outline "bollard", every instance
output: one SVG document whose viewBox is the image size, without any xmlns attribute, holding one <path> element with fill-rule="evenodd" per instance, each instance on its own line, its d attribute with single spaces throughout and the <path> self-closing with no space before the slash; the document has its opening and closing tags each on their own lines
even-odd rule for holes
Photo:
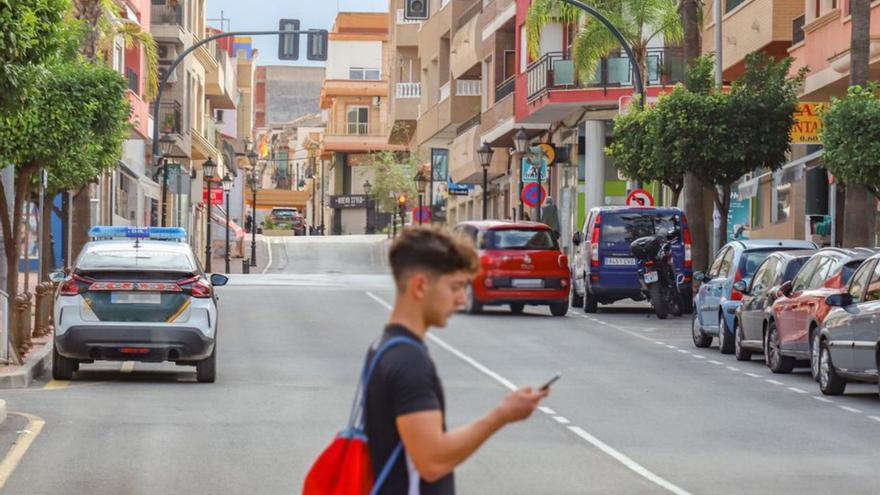
<svg viewBox="0 0 880 495">
<path fill-rule="evenodd" d="M 250 272 L 250 260 L 246 258 L 242 260 L 242 273 L 245 274 L 249 274 Z"/>
<path fill-rule="evenodd" d="M 30 298 L 28 294 L 19 294 L 13 299 L 12 330 L 12 334 L 14 337 L 13 344 L 17 352 L 20 356 L 24 356 L 31 347 L 31 343 L 30 339 L 31 333 L 31 315 Z"/>
<path fill-rule="evenodd" d="M 36 296 L 35 299 L 35 322 L 33 332 L 33 338 L 43 337 L 51 333 L 50 322 L 50 315 L 52 311 L 52 297 L 53 293 L 51 284 L 44 282 L 37 285 L 35 289 Z"/>
</svg>

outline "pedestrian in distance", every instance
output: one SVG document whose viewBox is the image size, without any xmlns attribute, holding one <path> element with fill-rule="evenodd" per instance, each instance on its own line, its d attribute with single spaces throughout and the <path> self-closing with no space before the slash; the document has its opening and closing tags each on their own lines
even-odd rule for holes
<svg viewBox="0 0 880 495">
<path fill-rule="evenodd" d="M 379 341 L 371 349 L 367 359 L 372 360 L 377 348 L 392 339 L 408 339 L 417 345 L 396 345 L 380 355 L 366 388 L 365 425 L 371 462 L 377 478 L 402 441 L 403 452 L 391 466 L 378 494 L 450 495 L 455 493 L 453 470 L 478 450 L 490 437 L 507 424 L 527 419 L 549 393 L 549 389 L 535 391 L 527 386 L 507 395 L 496 408 L 470 424 L 451 430 L 446 425 L 444 391 L 434 363 L 424 343 L 430 329 L 445 327 L 450 317 L 466 304 L 466 288 L 479 267 L 479 259 L 470 239 L 454 236 L 441 228 L 426 226 L 406 229 L 391 246 L 389 256 L 396 288 L 395 302 L 389 321 Z"/>
</svg>

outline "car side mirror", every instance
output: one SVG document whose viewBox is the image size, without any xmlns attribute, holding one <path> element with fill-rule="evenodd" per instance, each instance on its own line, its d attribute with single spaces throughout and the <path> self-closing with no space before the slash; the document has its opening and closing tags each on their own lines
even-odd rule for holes
<svg viewBox="0 0 880 495">
<path fill-rule="evenodd" d="M 220 274 L 212 274 L 210 278 L 211 284 L 216 287 L 225 286 L 228 282 L 228 277 L 224 275 Z"/>
<path fill-rule="evenodd" d="M 64 282 L 67 277 L 67 274 L 63 271 L 56 271 L 49 274 L 49 280 L 54 283 L 60 283 Z"/>
<path fill-rule="evenodd" d="M 837 294 L 831 295 L 826 297 L 825 301 L 828 306 L 835 307 L 845 307 L 850 305 L 854 302 L 852 297 L 848 292 L 843 294 Z"/>
<path fill-rule="evenodd" d="M 781 285 L 777 291 L 777 297 L 789 297 L 792 292 L 792 281 L 787 281 Z"/>
<path fill-rule="evenodd" d="M 693 274 L 693 279 L 698 282 L 702 283 L 707 281 L 708 280 L 706 274 L 702 271 L 698 271 Z"/>
<path fill-rule="evenodd" d="M 747 280 L 740 280 L 736 282 L 735 282 L 733 286 L 734 289 L 744 294 L 748 294 L 749 292 L 749 284 Z"/>
<path fill-rule="evenodd" d="M 582 244 L 583 240 L 582 236 L 580 232 L 576 232 L 573 236 L 572 240 L 574 245 L 576 246 L 580 246 Z"/>
</svg>

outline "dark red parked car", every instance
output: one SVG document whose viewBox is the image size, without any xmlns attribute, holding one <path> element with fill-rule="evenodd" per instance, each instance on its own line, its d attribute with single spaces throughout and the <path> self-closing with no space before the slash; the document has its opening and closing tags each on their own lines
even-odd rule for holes
<svg viewBox="0 0 880 495">
<path fill-rule="evenodd" d="M 826 297 L 844 292 L 852 276 L 859 266 L 875 252 L 867 249 L 850 249 L 826 248 L 815 254 L 800 270 L 793 280 L 780 286 L 780 297 L 773 305 L 764 340 L 765 359 L 768 367 L 775 373 L 788 373 L 801 361 L 809 361 L 814 379 L 818 376 L 819 329 L 832 308 L 826 304 Z"/>
<path fill-rule="evenodd" d="M 527 305 L 548 305 L 554 316 L 564 316 L 569 308 L 570 275 L 568 258 L 561 250 L 555 235 L 549 227 L 543 224 L 530 222 L 475 221 L 460 223 L 454 230 L 473 239 L 480 255 L 480 271 L 469 286 L 467 311 L 473 314 L 480 313 L 484 306 L 509 305 L 513 313 L 521 313 Z"/>
</svg>

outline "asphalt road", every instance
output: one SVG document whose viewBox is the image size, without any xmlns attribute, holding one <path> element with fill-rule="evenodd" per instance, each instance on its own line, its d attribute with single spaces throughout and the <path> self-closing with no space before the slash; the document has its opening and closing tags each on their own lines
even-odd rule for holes
<svg viewBox="0 0 880 495">
<path fill-rule="evenodd" d="M 790 375 L 772 375 L 761 362 L 739 363 L 714 349 L 694 350 L 686 318 L 657 321 L 640 304 L 617 305 L 590 317 L 574 310 L 566 318 L 553 318 L 545 308 L 531 308 L 521 317 L 499 310 L 478 316 L 457 315 L 446 329 L 436 330 L 429 346 L 446 386 L 450 426 L 461 424 L 490 410 L 511 385 L 538 385 L 560 370 L 564 375 L 541 411 L 528 421 L 505 429 L 456 472 L 459 494 L 788 494 L 877 494 L 876 447 L 880 442 L 880 404 L 875 386 L 850 386 L 845 397 L 825 399 L 805 369 Z M 196 384 L 193 369 L 174 366 L 108 363 L 85 366 L 72 383 L 42 382 L 27 390 L 0 392 L 10 409 L 43 418 L 45 425 L 0 491 L 4 494 L 86 493 L 91 494 L 296 494 L 310 463 L 345 422 L 364 351 L 381 330 L 394 292 L 383 260 L 386 249 L 382 238 L 302 238 L 272 239 L 272 262 L 264 275 L 238 276 L 222 291 L 218 383 Z M 7 448 L 24 423 L 19 416 L 0 427 L 0 449 Z"/>
</svg>

